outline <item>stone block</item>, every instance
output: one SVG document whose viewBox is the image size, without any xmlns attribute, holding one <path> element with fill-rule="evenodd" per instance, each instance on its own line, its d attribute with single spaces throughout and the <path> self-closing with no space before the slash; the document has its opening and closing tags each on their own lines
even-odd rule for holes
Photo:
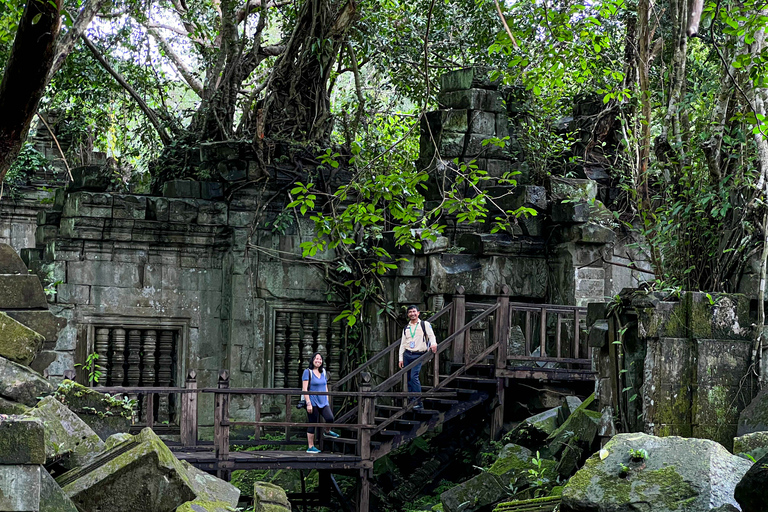
<svg viewBox="0 0 768 512">
<path fill-rule="evenodd" d="M 733 453 L 737 455 L 749 455 L 757 460 L 768 454 L 768 431 L 762 431 L 758 432 L 754 432 L 742 435 L 733 439 Z"/>
<path fill-rule="evenodd" d="M 585 179 L 576 179 L 556 177 L 551 177 L 549 185 L 551 195 L 553 200 L 574 199 L 576 200 L 589 201 L 596 199 L 597 193 L 597 183 L 591 180 Z"/>
<path fill-rule="evenodd" d="M 496 114 L 490 112 L 476 111 L 471 111 L 469 114 L 469 132 L 476 134 L 483 134 L 490 137 L 494 136 L 496 133 Z"/>
<path fill-rule="evenodd" d="M 0 396 L 29 406 L 33 406 L 37 403 L 39 398 L 51 394 L 56 390 L 54 385 L 32 370 L 24 366 L 0 357 Z"/>
<path fill-rule="evenodd" d="M 568 236 L 570 241 L 593 244 L 609 244 L 615 242 L 616 237 L 614 232 L 611 228 L 590 222 L 578 224 L 571 227 Z"/>
<path fill-rule="evenodd" d="M 24 365 L 28 365 L 35 357 L 42 347 L 44 340 L 43 336 L 4 313 L 0 310 L 0 356 L 17 363 Z"/>
<path fill-rule="evenodd" d="M 486 158 L 502 158 L 506 155 L 504 147 L 500 147 L 499 145 L 490 143 L 483 145 L 484 142 L 494 136 L 480 133 L 470 133 L 466 135 L 466 142 L 463 154 L 467 157 L 477 157 L 482 156 Z"/>
<path fill-rule="evenodd" d="M 46 459 L 44 426 L 42 422 L 32 418 L 17 416 L 0 416 L 0 465 L 29 464 L 44 464 Z"/>
<path fill-rule="evenodd" d="M 20 252 L 21 259 L 28 268 L 32 265 L 37 264 L 42 258 L 42 250 L 34 248 L 23 248 Z M 1 272 L 4 273 L 10 273 L 8 272 Z"/>
<path fill-rule="evenodd" d="M 113 201 L 112 217 L 118 219 L 137 219 L 142 220 L 146 218 L 147 206 L 147 198 L 142 196 L 129 196 L 115 195 Z"/>
<path fill-rule="evenodd" d="M 416 256 L 412 255 L 403 257 L 398 263 L 398 275 L 405 277 L 423 277 L 427 275 L 428 259 L 424 256 Z"/>
<path fill-rule="evenodd" d="M 38 419 L 45 425 L 45 449 L 48 462 L 58 461 L 63 467 L 70 469 L 86 464 L 104 449 L 104 444 L 95 432 L 73 412 L 68 407 L 52 396 L 44 398 L 32 409 L 25 414 L 26 417 Z"/>
<path fill-rule="evenodd" d="M 519 254 L 521 251 L 521 243 L 508 234 L 488 234 L 466 233 L 459 236 L 457 245 L 464 248 L 466 254 L 481 254 L 485 255 L 500 254 Z"/>
<path fill-rule="evenodd" d="M 422 120 L 421 125 L 422 134 L 431 135 L 436 138 L 443 132 L 464 133 L 468 132 L 469 128 L 468 121 L 468 111 L 464 109 L 455 110 L 449 109 L 428 112 Z"/>
<path fill-rule="evenodd" d="M 169 203 L 168 199 L 160 197 L 149 197 L 148 200 L 147 220 L 152 220 L 166 222 L 169 220 Z"/>
<path fill-rule="evenodd" d="M 0 243 L 0 275 L 5 274 L 27 274 L 27 268 L 22 259 L 10 245 L 4 243 Z"/>
<path fill-rule="evenodd" d="M 228 502 L 231 507 L 236 506 L 240 491 L 225 482 L 210 483 L 208 476 L 201 480 L 198 472 L 190 472 L 189 468 L 176 459 L 166 445 L 149 429 L 144 429 L 141 433 L 101 454 L 89 465 L 67 472 L 56 479 L 64 492 L 73 502 L 81 512 L 95 512 L 105 510 L 119 510 L 123 512 L 149 512 L 172 511 L 184 503 L 198 499 L 209 500 L 225 500 L 229 496 L 235 496 L 234 502 Z"/>
<path fill-rule="evenodd" d="M 41 225 L 36 228 L 35 233 L 35 245 L 44 245 L 50 242 L 55 241 L 59 231 L 57 227 L 52 225 Z"/>
<path fill-rule="evenodd" d="M 69 262 L 67 268 L 67 284 L 76 284 L 123 287 L 135 287 L 139 286 L 139 275 L 138 266 L 136 265 L 106 261 L 85 261 L 81 262 Z"/>
<path fill-rule="evenodd" d="M 30 407 L 20 403 L 5 399 L 0 397 L 0 415 L 21 415 L 27 412 L 30 408 Z"/>
<path fill-rule="evenodd" d="M 88 240 L 103 240 L 104 236 L 105 218 L 89 217 L 75 217 L 71 218 L 63 218 L 60 224 L 60 236 L 65 239 Z M 111 217 L 111 213 L 107 217 Z"/>
<path fill-rule="evenodd" d="M 169 180 L 163 184 L 162 195 L 167 198 L 200 198 L 200 182 L 189 180 L 182 180 L 178 179 L 176 180 Z"/>
<path fill-rule="evenodd" d="M 470 90 L 452 91 L 438 94 L 438 107 L 442 109 L 445 108 L 475 110 L 497 113 L 502 113 L 506 110 L 502 96 L 498 91 L 478 89 L 468 89 Z"/>
<path fill-rule="evenodd" d="M 69 191 L 78 191 L 82 190 L 93 191 L 106 191 L 110 184 L 110 171 L 106 167 L 95 165 L 74 167 L 71 171 L 73 180 L 69 187 Z"/>
<path fill-rule="evenodd" d="M 70 499 L 64 494 L 62 490 L 50 474 L 46 470 L 41 470 L 40 512 L 79 512 Z"/>
<path fill-rule="evenodd" d="M 245 160 L 238 159 L 236 160 L 228 160 L 219 162 L 214 166 L 219 176 L 224 180 L 228 182 L 234 182 L 244 180 L 248 177 L 248 162 Z"/>
<path fill-rule="evenodd" d="M 551 215 L 552 222 L 565 223 L 580 223 L 587 222 L 590 217 L 590 211 L 589 204 L 584 201 L 579 201 L 575 202 L 571 201 L 566 202 L 560 201 L 552 202 Z"/>
<path fill-rule="evenodd" d="M 228 210 L 225 202 L 201 202 L 198 209 L 197 223 L 203 225 L 227 225 L 228 219 Z"/>
<path fill-rule="evenodd" d="M 504 199 L 500 205 L 506 210 L 515 210 L 523 206 L 535 209 L 542 212 L 546 211 L 548 203 L 547 200 L 546 188 L 532 185 L 517 186 L 513 191 L 511 195 Z"/>
<path fill-rule="evenodd" d="M 430 276 L 428 280 L 428 295 L 437 294 L 453 295 L 457 284 L 465 287 L 467 295 L 496 295 L 504 284 L 508 285 L 512 296 L 539 298 L 545 298 L 548 272 L 546 259 L 538 257 L 521 257 L 511 258 L 504 256 L 495 256 L 488 258 L 478 258 L 472 255 L 463 255 L 442 254 L 430 257 Z"/>
<path fill-rule="evenodd" d="M 59 353 L 55 351 L 51 350 L 42 350 L 29 365 L 31 369 L 43 375 L 48 368 L 55 362 Z M 52 374 L 49 369 L 49 376 L 54 374 Z"/>
<path fill-rule="evenodd" d="M 62 218 L 75 217 L 87 217 L 108 218 L 112 216 L 112 203 L 106 201 L 99 195 L 88 192 L 72 192 L 67 196 L 62 213 Z"/>
<path fill-rule="evenodd" d="M 747 407 L 742 410 L 739 416 L 737 435 L 742 436 L 758 432 L 768 432 L 768 387 L 764 387 L 750 403 Z"/>
<path fill-rule="evenodd" d="M 169 221 L 187 224 L 193 224 L 197 219 L 199 206 L 198 201 L 191 199 L 171 199 L 169 202 Z"/>
<path fill-rule="evenodd" d="M 417 278 L 411 278 L 399 277 L 397 280 L 397 301 L 402 304 L 413 304 L 422 302 L 423 294 L 421 287 L 421 279 Z"/>
<path fill-rule="evenodd" d="M 497 137 L 502 138 L 512 135 L 512 128 L 510 123 L 510 119 L 507 113 L 496 113 L 495 118 L 495 128 Z"/>
<path fill-rule="evenodd" d="M 607 346 L 608 340 L 608 324 L 607 320 L 596 320 L 589 329 L 589 346 L 595 348 L 602 348 Z"/>
<path fill-rule="evenodd" d="M 38 276 L 27 274 L 12 274 L 8 275 L 0 275 L 0 310 L 13 309 L 48 309 L 47 300 Z"/>
<path fill-rule="evenodd" d="M 200 182 L 201 194 L 201 199 L 206 200 L 217 200 L 224 199 L 224 192 L 223 185 L 218 182 Z"/>
<path fill-rule="evenodd" d="M 130 431 L 131 419 L 135 412 L 131 406 L 126 404 L 119 398 L 114 398 L 72 381 L 64 380 L 58 388 L 57 393 L 70 410 L 75 414 L 102 439 L 106 439 L 115 434 Z"/>
<path fill-rule="evenodd" d="M 445 73 L 440 76 L 440 88 L 441 92 L 447 92 L 465 90 L 476 88 L 481 89 L 497 89 L 501 82 L 500 74 L 495 80 L 491 80 L 492 72 L 490 69 L 479 67 L 470 67 Z"/>
<path fill-rule="evenodd" d="M 65 283 L 57 286 L 56 302 L 62 304 L 90 304 L 90 286 L 69 284 Z"/>
<path fill-rule="evenodd" d="M 486 166 L 481 168 L 487 171 L 489 176 L 497 179 L 508 178 L 516 180 L 521 176 L 513 173 L 519 173 L 517 166 L 507 159 L 492 159 L 490 158 L 486 160 Z"/>
<path fill-rule="evenodd" d="M 40 512 L 41 483 L 42 473 L 46 471 L 39 465 L 0 465 L 0 511 L 15 512 Z"/>
<path fill-rule="evenodd" d="M 57 225 L 60 221 L 62 211 L 46 210 L 42 210 L 37 213 L 37 225 Z"/>
<path fill-rule="evenodd" d="M 253 495 L 254 497 L 254 512 L 290 512 L 292 509 L 285 490 L 278 486 L 267 482 L 255 482 Z"/>
</svg>

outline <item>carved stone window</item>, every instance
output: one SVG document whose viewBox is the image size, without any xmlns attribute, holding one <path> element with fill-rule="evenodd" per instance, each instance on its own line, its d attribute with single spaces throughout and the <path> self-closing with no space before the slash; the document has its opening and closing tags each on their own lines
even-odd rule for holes
<svg viewBox="0 0 768 512">
<path fill-rule="evenodd" d="M 99 354 L 98 362 L 102 375 L 97 385 L 121 387 L 173 387 L 178 385 L 184 370 L 182 352 L 186 329 L 186 324 L 158 319 L 157 323 L 141 319 L 122 319 L 113 323 L 105 318 L 91 317 L 92 322 L 87 326 L 88 334 L 87 353 L 82 353 L 80 358 L 83 362 L 89 353 Z M 158 394 L 154 404 L 154 417 L 159 422 L 175 422 L 178 406 L 174 395 Z M 139 398 L 139 419 L 144 419 L 146 412 L 146 398 L 136 394 L 133 398 Z M 81 369 L 80 381 L 87 382 L 87 373 Z"/>
<path fill-rule="evenodd" d="M 300 388 L 303 370 L 307 367 L 311 357 L 316 351 L 324 355 L 324 363 L 333 378 L 339 378 L 343 357 L 341 323 L 332 321 L 338 313 L 330 310 L 309 311 L 308 310 L 287 309 L 275 309 L 273 313 L 272 362 L 272 386 L 276 388 Z"/>
</svg>

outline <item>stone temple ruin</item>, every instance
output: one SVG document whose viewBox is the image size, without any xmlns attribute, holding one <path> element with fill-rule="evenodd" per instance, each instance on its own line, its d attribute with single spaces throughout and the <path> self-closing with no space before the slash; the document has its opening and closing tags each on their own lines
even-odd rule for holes
<svg viewBox="0 0 768 512">
<path fill-rule="evenodd" d="M 101 386 L 182 387 L 189 372 L 195 371 L 199 388 L 216 388 L 222 368 L 227 371 L 232 388 L 298 388 L 305 363 L 316 350 L 325 353 L 330 373 L 341 376 L 354 368 L 342 323 L 333 321 L 344 306 L 326 280 L 322 267 L 302 261 L 300 245 L 312 231 L 311 222 L 288 211 L 290 187 L 307 175 L 281 157 L 285 148 L 275 147 L 265 174 L 248 144 L 228 141 L 204 144 L 190 158 L 212 177 L 207 181 L 169 179 L 153 194 L 134 194 L 116 189 L 109 170 L 100 164 L 75 168 L 71 182 L 31 173 L 28 185 L 0 202 L 0 328 L 6 335 L 0 339 L 0 400 L 0 413 L 20 415 L 0 425 L 31 436 L 17 458 L 0 456 L 0 471 L 15 471 L 40 490 L 37 500 L 52 488 L 85 511 L 113 506 L 99 490 L 110 477 L 99 470 L 113 459 L 122 457 L 129 473 L 143 475 L 145 460 L 174 474 L 165 487 L 149 490 L 158 508 L 169 509 L 212 496 L 236 506 L 238 498 L 218 481 L 205 482 L 206 492 L 195 488 L 206 476 L 164 450 L 151 430 L 132 437 L 109 437 L 125 431 L 132 418 L 119 415 L 109 421 L 89 412 L 120 406 L 89 401 L 88 391 L 65 379 L 94 384 L 87 360 L 98 353 Z M 594 163 L 571 171 L 577 177 L 539 176 L 522 160 L 483 140 L 509 137 L 514 150 L 526 100 L 520 91 L 498 87 L 482 70 L 466 69 L 443 76 L 438 109 L 422 120 L 419 165 L 434 177 L 425 193 L 428 200 L 440 199 L 439 181 L 456 162 L 475 162 L 493 178 L 517 169 L 517 187 L 496 188 L 504 210 L 526 206 L 538 215 L 519 219 L 512 234 L 491 234 L 488 224 L 462 225 L 448 217 L 445 235 L 413 252 L 387 247 L 398 260 L 396 270 L 382 277 L 384 296 L 398 309 L 411 303 L 436 312 L 461 288 L 468 303 L 490 303 L 503 288 L 516 303 L 590 306 L 586 322 L 571 336 L 588 336 L 596 378 L 593 411 L 579 410 L 594 439 L 611 437 L 619 420 L 621 430 L 706 437 L 729 447 L 755 391 L 740 380 L 749 363 L 751 307 L 744 295 L 716 298 L 695 293 L 679 298 L 621 291 L 642 284 L 649 266 L 629 235 L 613 224 L 607 207 L 616 194 L 608 174 Z M 161 395 L 155 403 L 138 401 L 139 415 L 150 414 L 157 423 L 177 424 L 182 404 L 172 395 Z M 370 314 L 369 347 L 373 355 L 397 339 L 400 327 L 390 319 Z M 70 431 L 53 432 L 56 448 L 38 438 L 47 417 L 69 417 L 89 449 L 69 445 Z M 581 137 L 587 137 L 596 112 L 589 101 L 575 105 L 573 118 L 565 121 Z M 469 352 L 477 356 L 487 347 L 493 327 L 487 321 L 475 323 L 467 336 Z M 233 397 L 229 407 L 232 418 L 253 419 L 258 414 L 252 401 Z M 332 189 L 348 178 L 345 174 L 313 169 Z M 518 350 L 523 329 L 513 327 L 509 336 L 510 355 L 531 356 Z M 211 417 L 214 394 L 199 394 L 201 416 Z M 18 372 L 25 373 L 24 386 L 7 385 Z M 753 296 L 754 279 L 747 275 L 743 292 Z M 465 499 L 458 488 L 450 498 L 458 505 Z M 55 468 L 56 486 L 41 465 Z M 620 356 L 615 345 L 620 335 L 625 348 Z M 563 458 L 570 472 L 579 460 Z M 15 503 L 9 510 L 39 510 Z M 160 503 L 171 492 L 175 504 Z M 70 388 L 55 391 L 61 380 Z M 40 148 L 52 142 L 38 139 Z"/>
</svg>

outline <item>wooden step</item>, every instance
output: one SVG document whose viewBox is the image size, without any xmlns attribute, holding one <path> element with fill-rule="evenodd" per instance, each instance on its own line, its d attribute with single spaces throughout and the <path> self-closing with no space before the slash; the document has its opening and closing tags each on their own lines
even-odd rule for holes
<svg viewBox="0 0 768 512">
<path fill-rule="evenodd" d="M 401 418 L 398 418 L 388 425 L 387 429 L 388 428 L 402 431 L 403 432 L 409 432 L 422 423 L 422 422 L 414 420 L 409 420 Z M 376 417 L 374 422 L 378 425 L 388 420 L 390 418 L 382 417 Z"/>
<path fill-rule="evenodd" d="M 475 376 L 465 376 L 467 375 L 454 378 L 449 384 L 449 387 L 455 383 L 468 384 L 493 385 L 497 384 L 496 378 L 492 378 Z M 441 375 L 440 378 L 441 381 L 447 379 L 450 375 Z"/>
<path fill-rule="evenodd" d="M 408 420 L 410 415 L 428 417 L 433 416 L 439 414 L 440 411 L 429 409 L 420 408 L 422 409 L 413 409 L 406 414 L 405 416 Z M 378 405 L 376 407 L 377 412 L 381 412 L 386 413 L 388 417 L 402 410 L 402 407 L 398 406 Z"/>
</svg>

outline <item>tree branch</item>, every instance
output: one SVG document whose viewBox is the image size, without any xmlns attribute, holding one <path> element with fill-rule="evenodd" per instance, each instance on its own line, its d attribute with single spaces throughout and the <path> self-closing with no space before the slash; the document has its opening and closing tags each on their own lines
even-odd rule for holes
<svg viewBox="0 0 768 512">
<path fill-rule="evenodd" d="M 160 33 L 157 29 L 145 24 L 148 31 L 156 40 L 167 56 L 172 62 L 181 75 L 190 87 L 201 97 L 203 96 L 203 84 L 195 77 L 190 69 L 186 65 L 179 55 L 175 52 L 171 46 Z"/>
<path fill-rule="evenodd" d="M 139 95 L 131 85 L 127 83 L 123 77 L 110 65 L 91 41 L 84 34 L 82 38 L 85 44 L 97 60 L 129 94 L 135 100 L 150 122 L 155 128 L 164 145 L 170 144 L 171 139 L 156 114 Z"/>
<path fill-rule="evenodd" d="M 59 70 L 79 39 L 98 12 L 108 0 L 86 0 L 76 19 L 73 24 L 67 32 L 61 36 L 56 46 L 56 53 L 47 79 L 50 81 L 53 75 Z"/>
<path fill-rule="evenodd" d="M 26 138 L 32 118 L 36 112 L 42 95 L 48 80 L 49 71 L 53 63 L 55 44 L 60 28 L 60 13 L 63 0 L 54 0 L 50 2 L 31 1 L 27 3 L 18 26 L 15 39 L 0 84 L 0 173 L 0 183 L 18 155 Z"/>
</svg>

